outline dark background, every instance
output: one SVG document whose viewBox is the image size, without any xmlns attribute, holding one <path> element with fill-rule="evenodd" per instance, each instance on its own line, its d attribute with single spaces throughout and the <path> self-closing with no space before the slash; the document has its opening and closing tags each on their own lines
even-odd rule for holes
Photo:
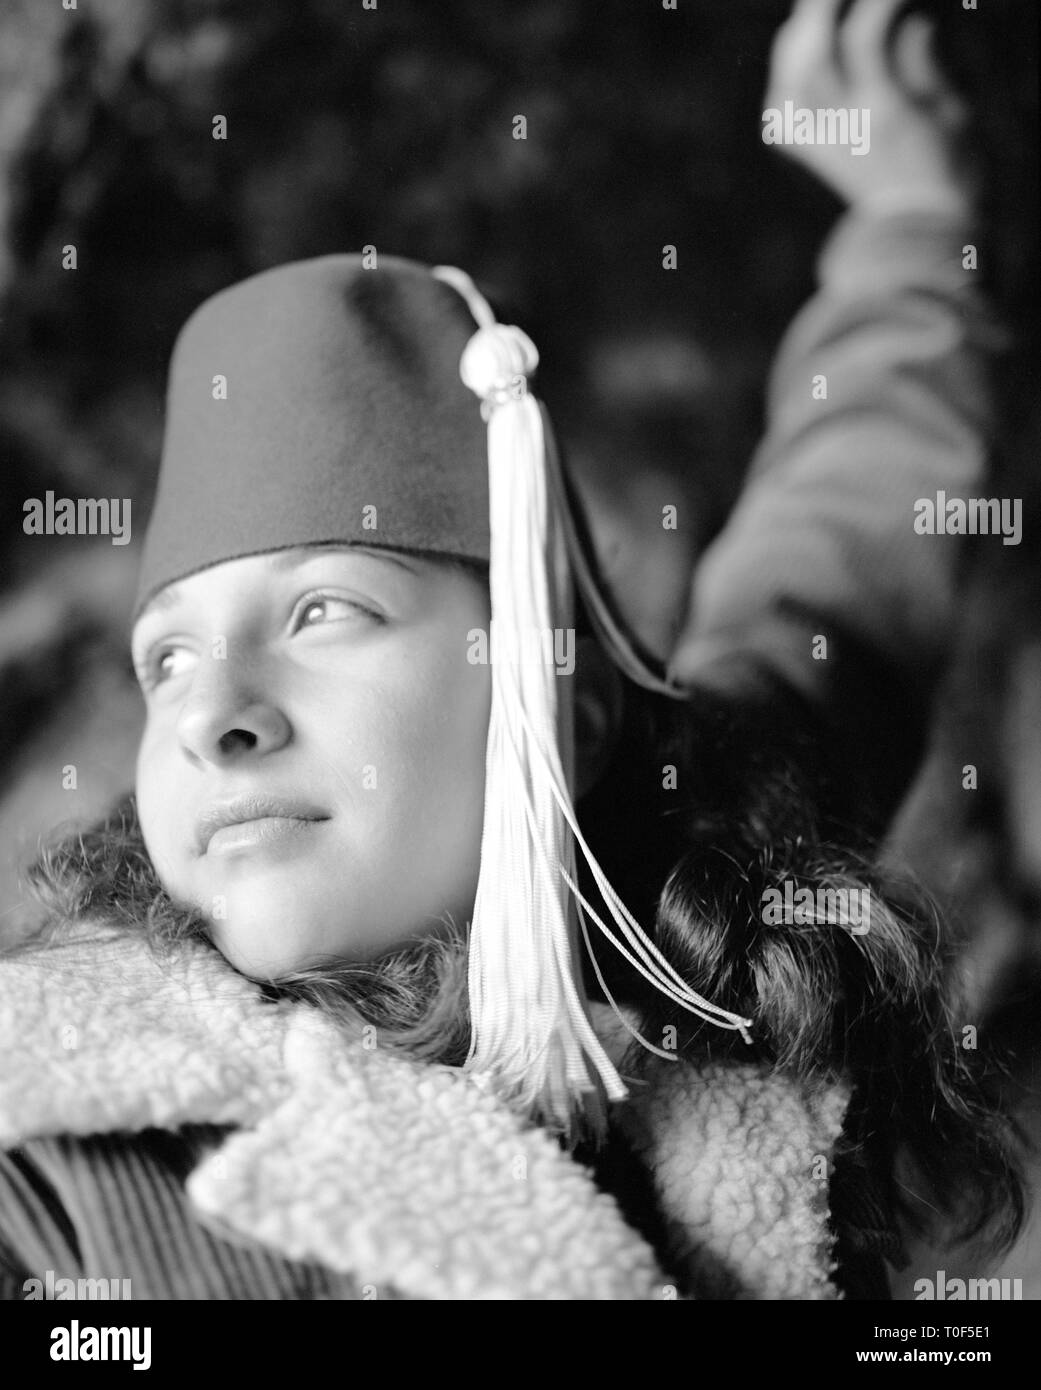
<svg viewBox="0 0 1041 1390">
<path fill-rule="evenodd" d="M 92 816 L 130 784 L 141 711 L 125 651 L 127 617 L 158 457 L 165 369 L 175 333 L 194 306 L 217 289 L 278 262 L 375 244 L 380 252 L 463 266 L 530 332 L 541 352 L 540 386 L 588 498 L 601 510 L 632 623 L 651 649 L 667 650 L 693 558 L 726 517 L 761 429 L 764 377 L 781 332 L 812 289 L 815 253 L 839 209 L 835 199 L 758 139 L 770 44 L 788 0 L 680 0 L 674 13 L 655 0 L 381 0 L 373 13 L 358 0 L 77 0 L 4 0 L 0 15 L 0 631 L 0 913 L 17 909 L 16 867 L 55 822 Z M 950 905 L 981 1006 L 1022 1039 L 1023 1078 L 1037 1091 L 1031 1020 L 1041 1013 L 1034 978 L 1041 952 L 1041 675 L 1041 569 L 1036 544 L 992 550 L 989 568 L 967 562 L 963 627 L 937 711 L 933 754 L 902 820 L 894 848 Z M 973 152 L 984 174 L 982 275 L 1017 336 L 1017 352 L 1004 368 L 1005 435 L 993 465 L 1030 517 L 1037 486 L 1037 7 L 1034 0 L 980 0 L 977 12 L 936 0 L 942 54 L 973 109 Z M 106 537 L 25 537 L 22 503 L 51 489 L 60 497 L 131 497 L 135 544 L 114 548 Z M 666 473 L 693 523 L 666 563 L 640 518 L 641 489 Z M 961 760 L 999 769 L 971 824 L 935 789 Z M 678 270 L 661 270 L 664 244 L 677 245 Z M 212 140 L 212 117 L 227 116 L 228 140 Z M 77 246 L 78 269 L 62 270 L 64 245 Z M 512 139 L 514 115 L 527 116 L 527 140 Z M 62 787 L 62 768 L 76 766 L 76 790 Z"/>
</svg>

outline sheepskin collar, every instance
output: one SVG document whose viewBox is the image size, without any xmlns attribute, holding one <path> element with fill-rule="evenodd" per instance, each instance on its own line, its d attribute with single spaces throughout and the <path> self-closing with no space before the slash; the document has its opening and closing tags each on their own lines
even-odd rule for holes
<svg viewBox="0 0 1041 1390">
<path fill-rule="evenodd" d="M 0 961 L 0 1144 L 10 1148 L 32 1138 L 217 1123 L 237 1129 L 189 1175 L 188 1193 L 201 1218 L 222 1235 L 254 1238 L 292 1260 L 319 1262 L 376 1289 L 431 1299 L 656 1299 L 676 1296 L 651 1250 L 582 1168 L 546 1132 L 523 1124 L 467 1074 L 347 1041 L 329 1020 L 307 1004 L 266 1002 L 257 988 L 206 946 L 190 942 L 159 958 L 138 933 L 97 921 L 70 929 L 48 946 Z M 840 1087 L 808 1091 L 759 1067 L 715 1065 L 701 1069 L 664 1063 L 626 1109 L 625 1128 L 649 1165 L 672 1235 L 675 1259 L 700 1294 L 754 1298 L 836 1298 L 822 1161 L 827 1166 L 848 1098 Z"/>
</svg>

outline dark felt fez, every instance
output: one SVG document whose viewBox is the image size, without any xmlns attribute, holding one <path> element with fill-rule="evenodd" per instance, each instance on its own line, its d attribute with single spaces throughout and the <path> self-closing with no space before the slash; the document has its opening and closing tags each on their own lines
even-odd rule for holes
<svg viewBox="0 0 1041 1390">
<path fill-rule="evenodd" d="M 380 257 L 379 269 L 365 269 L 359 256 L 336 255 L 274 268 L 227 289 L 205 302 L 188 320 L 177 341 L 170 369 L 165 437 L 158 490 L 144 549 L 134 615 L 164 585 L 222 561 L 305 544 L 349 542 L 489 560 L 488 433 L 471 391 L 460 380 L 460 357 L 476 326 L 466 303 L 454 288 L 434 278 L 427 267 L 400 258 Z"/>
</svg>

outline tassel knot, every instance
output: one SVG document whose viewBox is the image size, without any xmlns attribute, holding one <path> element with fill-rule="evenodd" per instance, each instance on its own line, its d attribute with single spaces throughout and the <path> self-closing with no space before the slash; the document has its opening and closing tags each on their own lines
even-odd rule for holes
<svg viewBox="0 0 1041 1390">
<path fill-rule="evenodd" d="M 518 399 L 527 393 L 527 379 L 533 375 L 539 360 L 537 349 L 529 337 L 517 326 L 494 323 L 480 328 L 469 341 L 463 353 L 460 365 L 460 374 L 464 384 L 476 394 L 488 409 L 512 399 Z"/>
</svg>

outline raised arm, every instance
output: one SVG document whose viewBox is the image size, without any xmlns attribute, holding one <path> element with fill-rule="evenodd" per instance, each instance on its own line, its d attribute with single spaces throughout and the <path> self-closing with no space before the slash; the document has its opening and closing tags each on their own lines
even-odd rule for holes
<svg viewBox="0 0 1041 1390">
<path fill-rule="evenodd" d="M 734 513 L 695 571 L 689 617 L 669 663 L 676 682 L 739 692 L 764 672 L 803 696 L 833 725 L 844 745 L 839 760 L 867 779 L 881 778 L 880 800 L 891 801 L 909 772 L 925 711 L 946 648 L 954 611 L 957 543 L 947 536 L 916 532 L 916 501 L 979 494 L 994 426 L 988 368 L 1003 342 L 978 289 L 971 189 L 959 169 L 958 146 L 966 115 L 932 58 L 930 25 L 915 15 L 894 26 L 897 0 L 859 0 L 841 24 L 837 0 L 801 0 L 775 42 L 763 135 L 792 132 L 802 110 L 814 113 L 814 132 L 843 133 L 843 119 L 815 115 L 845 111 L 850 143 L 782 144 L 784 152 L 808 165 L 851 205 L 820 258 L 818 293 L 793 323 L 782 345 L 770 380 L 767 430 Z"/>
</svg>

